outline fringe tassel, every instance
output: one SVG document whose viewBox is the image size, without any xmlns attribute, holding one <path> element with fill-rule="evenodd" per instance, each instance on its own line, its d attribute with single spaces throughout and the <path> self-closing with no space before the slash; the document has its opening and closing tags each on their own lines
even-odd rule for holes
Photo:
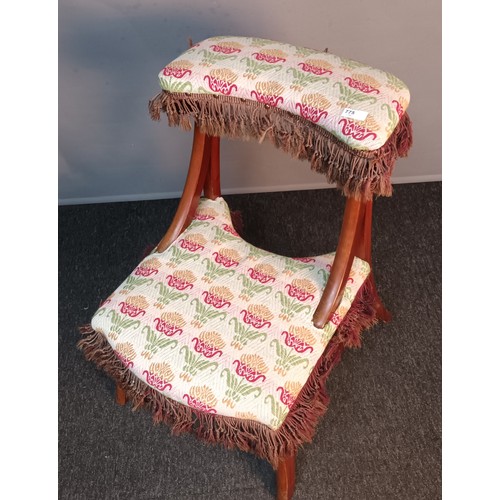
<svg viewBox="0 0 500 500">
<path fill-rule="evenodd" d="M 109 375 L 124 389 L 135 410 L 141 407 L 149 408 L 152 412 L 154 422 L 170 424 L 173 435 L 188 432 L 194 433 L 200 439 L 209 443 L 219 443 L 229 448 L 234 448 L 253 453 L 259 457 L 268 460 L 276 470 L 280 458 L 296 453 L 299 446 L 312 440 L 317 423 L 326 411 L 329 399 L 326 389 L 327 378 L 332 369 L 340 360 L 344 347 L 355 347 L 361 345 L 361 331 L 376 323 L 374 303 L 374 293 L 371 282 L 368 279 L 359 291 L 349 311 L 338 328 L 312 372 L 280 428 L 275 431 L 258 422 L 219 415 L 207 414 L 172 400 L 150 387 L 135 376 L 122 363 L 116 355 L 104 336 L 87 325 L 79 329 L 83 337 L 78 343 L 86 358 L 94 362 Z"/>
<path fill-rule="evenodd" d="M 384 146 L 374 151 L 362 151 L 351 148 L 321 127 L 301 117 L 280 109 L 267 106 L 252 100 L 220 95 L 173 93 L 163 90 L 149 102 L 149 112 L 153 120 L 160 120 L 161 112 L 166 112 L 170 126 L 179 126 L 187 131 L 192 129 L 190 118 L 194 120 L 203 132 L 213 136 L 236 138 L 247 140 L 270 140 L 275 146 L 296 158 L 310 161 L 312 170 L 326 175 L 328 182 L 333 183 L 347 196 L 368 200 L 374 195 L 390 196 L 392 192 L 391 177 L 397 157 L 406 156 L 412 144 L 412 130 L 410 117 L 405 113 Z"/>
</svg>

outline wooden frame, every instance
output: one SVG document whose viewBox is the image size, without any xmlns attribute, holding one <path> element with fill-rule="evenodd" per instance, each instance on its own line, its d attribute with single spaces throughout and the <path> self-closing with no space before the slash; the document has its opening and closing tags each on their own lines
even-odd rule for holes
<svg viewBox="0 0 500 500">
<path fill-rule="evenodd" d="M 314 327 L 323 328 L 340 303 L 354 257 L 357 256 L 372 265 L 371 252 L 372 200 L 362 201 L 348 196 L 335 258 L 332 263 L 331 272 L 324 291 L 313 317 Z M 220 138 L 206 135 L 195 125 L 192 151 L 189 168 L 183 192 L 173 221 L 157 247 L 157 252 L 163 252 L 191 223 L 203 189 L 204 196 L 211 199 L 221 196 L 220 177 Z M 291 500 L 295 485 L 295 455 L 280 460 L 276 473 L 277 500 Z M 377 318 L 388 322 L 391 318 L 390 313 L 385 309 L 373 286 L 376 302 Z M 126 404 L 126 395 L 122 388 L 116 385 L 116 402 L 121 405 Z M 368 279 L 375 285 L 372 270 Z"/>
</svg>

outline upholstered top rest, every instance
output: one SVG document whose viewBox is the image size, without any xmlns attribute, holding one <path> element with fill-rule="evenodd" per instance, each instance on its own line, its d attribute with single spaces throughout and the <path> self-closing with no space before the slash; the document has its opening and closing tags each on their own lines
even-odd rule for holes
<svg viewBox="0 0 500 500">
<path fill-rule="evenodd" d="M 320 126 L 353 148 L 363 150 L 374 150 L 383 146 L 405 112 L 410 100 L 409 90 L 403 82 L 393 75 L 358 62 L 327 53 L 264 39 L 240 37 L 213 37 L 198 43 L 166 66 L 159 74 L 161 88 L 167 91 L 197 94 L 217 94 L 252 100 L 296 114 Z"/>
<path fill-rule="evenodd" d="M 407 154 L 412 142 L 411 122 L 406 112 L 410 98 L 407 86 L 394 75 L 358 62 L 327 53 L 264 39 L 228 36 L 208 38 L 193 46 L 163 68 L 159 75 L 162 91 L 150 101 L 149 107 L 152 118 L 159 121 L 162 111 L 167 114 L 169 123 L 190 130 L 194 121 L 202 132 L 215 136 L 239 139 L 269 140 L 277 147 L 297 158 L 309 160 L 313 170 L 323 174 L 348 196 L 369 199 L 375 194 L 388 196 L 393 192 L 390 179 L 396 159 Z"/>
</svg>

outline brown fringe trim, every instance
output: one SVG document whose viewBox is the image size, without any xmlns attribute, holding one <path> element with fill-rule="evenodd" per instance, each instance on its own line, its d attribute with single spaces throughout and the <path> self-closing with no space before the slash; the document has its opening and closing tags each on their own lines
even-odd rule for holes
<svg viewBox="0 0 500 500">
<path fill-rule="evenodd" d="M 327 378 L 333 367 L 340 361 L 341 355 L 345 347 L 358 347 L 361 343 L 361 331 L 375 323 L 374 295 L 371 283 L 367 280 L 358 293 L 350 309 L 313 370 L 282 425 L 276 432 L 265 425 L 254 421 L 204 413 L 172 400 L 145 384 L 123 365 L 104 336 L 87 325 L 79 329 L 83 337 L 78 343 L 78 347 L 83 350 L 86 359 L 93 361 L 119 384 L 125 390 L 128 399 L 132 401 L 134 410 L 144 406 L 152 411 L 154 423 L 163 422 L 170 425 L 173 434 L 191 432 L 204 441 L 210 443 L 220 443 L 229 448 L 238 448 L 244 451 L 253 453 L 269 461 L 276 470 L 280 458 L 296 453 L 299 446 L 312 440 L 317 423 L 326 411 L 329 399 L 326 389 Z"/>
<path fill-rule="evenodd" d="M 386 196 L 392 195 L 392 186 L 390 180 L 396 159 L 406 155 L 412 144 L 412 127 L 410 117 L 405 113 L 384 146 L 375 151 L 362 151 L 351 148 L 321 127 L 295 114 L 250 100 L 229 96 L 206 94 L 174 93 L 163 90 L 149 102 L 149 112 L 153 120 L 160 120 L 161 112 L 166 112 L 170 126 L 175 125 L 187 130 L 192 128 L 190 119 L 196 121 L 202 132 L 214 136 L 263 141 L 267 138 L 277 147 L 297 158 L 310 161 L 312 170 L 326 175 L 328 182 L 333 183 L 347 196 L 369 200 L 372 194 Z"/>
</svg>

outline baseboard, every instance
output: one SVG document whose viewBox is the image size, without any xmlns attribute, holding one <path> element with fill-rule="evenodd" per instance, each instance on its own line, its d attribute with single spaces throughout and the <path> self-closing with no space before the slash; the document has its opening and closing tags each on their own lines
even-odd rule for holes
<svg viewBox="0 0 500 500">
<path fill-rule="evenodd" d="M 178 198 L 182 195 L 180 191 L 167 192 L 121 195 L 89 197 L 59 199 L 59 205 L 73 205 L 140 201 L 157 200 Z M 224 194 L 242 194 L 286 191 L 324 189 L 331 188 L 332 184 L 323 183 L 301 184 L 293 184 L 266 186 L 256 186 L 237 188 L 230 188 L 224 189 Z M 442 174 L 433 174 L 429 175 L 404 177 L 393 177 L 390 181 L 394 184 L 419 183 L 428 182 L 438 182 L 442 181 Z"/>
</svg>

